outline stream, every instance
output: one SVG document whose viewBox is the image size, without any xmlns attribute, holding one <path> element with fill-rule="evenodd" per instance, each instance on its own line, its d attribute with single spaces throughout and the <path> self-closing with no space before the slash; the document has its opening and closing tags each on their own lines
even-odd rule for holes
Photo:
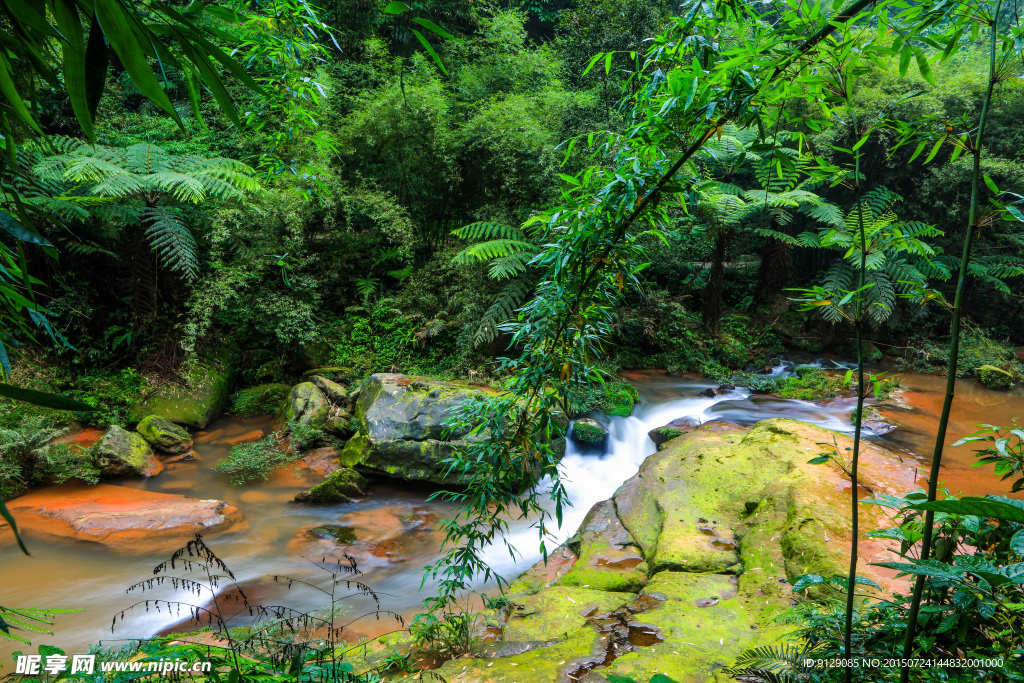
<svg viewBox="0 0 1024 683">
<path fill-rule="evenodd" d="M 403 519 L 434 520 L 452 515 L 451 504 L 426 500 L 431 490 L 403 482 L 377 480 L 368 498 L 344 505 L 316 506 L 294 504 L 290 499 L 305 486 L 289 467 L 274 472 L 269 482 L 230 487 L 225 476 L 210 470 L 235 444 L 257 439 L 271 430 L 270 418 L 244 419 L 222 417 L 195 435 L 195 460 L 171 463 L 163 473 L 150 479 L 109 482 L 154 491 L 223 500 L 241 509 L 249 525 L 237 531 L 211 535 L 205 540 L 232 571 L 252 603 L 285 605 L 305 611 L 326 607 L 323 594 L 303 585 L 272 581 L 271 575 L 286 576 L 324 586 L 330 579 L 310 561 L 313 549 L 297 541 L 309 527 L 342 523 L 388 539 L 390 551 L 361 564 L 361 579 L 379 594 L 381 608 L 399 613 L 407 620 L 417 613 L 433 586 L 421 586 L 422 568 L 437 557 L 442 537 L 432 529 L 395 535 Z M 28 533 L 26 540 L 34 556 L 25 558 L 12 547 L 0 548 L 0 605 L 81 610 L 57 616 L 53 637 L 34 634 L 32 650 L 41 643 L 56 645 L 69 654 L 85 652 L 94 642 L 117 649 L 128 640 L 153 636 L 178 624 L 181 630 L 194 630 L 181 615 L 141 608 L 127 612 L 111 631 L 111 618 L 139 599 L 163 598 L 202 604 L 207 601 L 163 585 L 143 594 L 124 592 L 127 587 L 152 576 L 153 567 L 170 555 L 142 548 L 122 554 L 92 543 L 54 540 Z M 630 418 L 595 416 L 610 432 L 604 449 L 581 448 L 570 441 L 562 464 L 572 508 L 566 511 L 559 541 L 573 533 L 593 503 L 607 499 L 656 448 L 646 432 L 684 415 L 704 420 L 724 419 L 748 425 L 774 416 L 798 419 L 841 432 L 853 433 L 849 418 L 855 398 L 816 403 L 747 394 L 743 388 L 710 398 L 698 393 L 718 384 L 697 376 L 669 376 L 659 371 L 623 373 L 639 390 L 642 400 Z M 914 411 L 890 411 L 886 415 L 902 427 L 884 438 L 865 433 L 910 460 L 908 471 L 917 470 L 917 485 L 924 486 L 945 382 L 943 377 L 902 373 Z M 1013 418 L 1024 417 L 1024 391 L 1000 392 L 988 390 L 972 379 L 959 380 L 948 442 L 952 443 L 982 423 L 1009 425 Z M 971 468 L 974 458 L 969 447 L 946 450 L 942 481 L 952 492 L 971 495 L 1006 494 L 1010 488 L 987 468 Z M 510 580 L 539 559 L 536 530 L 523 521 L 513 524 L 509 539 L 520 555 L 513 559 L 503 546 L 489 549 L 489 566 Z M 346 639 L 375 636 L 401 627 L 393 618 L 356 620 L 345 632 Z M 374 610 L 374 602 L 363 595 L 343 602 L 352 618 Z M 0 639 L 0 662 L 9 667 L 9 654 L 27 647 Z M 775 372 L 790 372 L 795 363 L 786 360 Z M 823 359 L 817 363 L 833 368 L 839 363 Z"/>
</svg>

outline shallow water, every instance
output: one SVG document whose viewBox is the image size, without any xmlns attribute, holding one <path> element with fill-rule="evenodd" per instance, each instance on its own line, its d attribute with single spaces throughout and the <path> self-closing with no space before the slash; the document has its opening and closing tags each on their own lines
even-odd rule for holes
<svg viewBox="0 0 1024 683">
<path fill-rule="evenodd" d="M 285 575 L 325 587 L 329 579 L 312 565 L 317 545 L 297 546 L 294 539 L 311 526 L 343 522 L 384 534 L 399 514 L 450 516 L 453 507 L 443 502 L 426 502 L 429 489 L 387 481 L 373 481 L 371 497 L 347 505 L 305 506 L 289 502 L 303 484 L 290 469 L 280 470 L 268 482 L 232 488 L 224 476 L 209 470 L 236 443 L 259 438 L 271 428 L 269 419 L 243 420 L 225 417 L 196 434 L 196 461 L 172 464 L 154 479 L 111 482 L 150 490 L 224 500 L 242 509 L 249 526 L 239 531 L 208 536 L 206 540 L 230 568 L 252 601 L 309 610 L 325 607 L 324 596 L 309 587 L 272 582 L 271 575 Z M 126 640 L 154 635 L 181 622 L 184 616 L 142 609 L 127 612 L 111 633 L 111 618 L 139 599 L 156 597 L 203 603 L 207 600 L 161 587 L 143 595 L 125 595 L 125 588 L 152 575 L 153 566 L 167 558 L 168 552 L 119 553 L 90 543 L 51 540 L 27 535 L 33 558 L 24 558 L 8 547 L 0 551 L 0 605 L 79 609 L 80 613 L 59 615 L 53 636 L 33 637 L 33 645 L 51 643 L 70 653 L 84 652 L 91 642 L 116 647 Z M 677 418 L 726 419 L 746 424 L 777 416 L 796 418 L 852 434 L 849 416 L 855 400 L 842 399 L 820 404 L 750 395 L 742 389 L 710 398 L 698 394 L 715 383 L 700 377 L 672 377 L 655 371 L 626 374 L 637 386 L 643 399 L 629 418 L 596 416 L 610 431 L 605 449 L 581 449 L 570 442 L 563 463 L 567 491 L 574 504 L 565 514 L 558 542 L 574 532 L 593 503 L 606 499 L 656 449 L 646 432 Z M 442 539 L 436 531 L 396 536 L 396 553 L 364 564 L 361 579 L 378 592 L 382 607 L 411 618 L 432 586 L 421 587 L 422 569 L 436 557 Z M 942 377 L 903 375 L 916 411 L 888 413 L 904 427 L 881 440 L 919 464 L 923 486 L 944 385 Z M 949 430 L 950 444 L 982 422 L 1008 425 L 1014 417 L 1024 417 L 1024 392 L 992 392 L 969 380 L 961 380 Z M 1007 493 L 1009 486 L 986 469 L 968 467 L 975 460 L 968 448 L 947 449 L 942 481 L 955 493 Z M 504 546 L 490 549 L 488 564 L 509 579 L 539 559 L 537 530 L 524 522 L 513 524 L 509 540 L 520 553 L 514 560 Z M 350 638 L 376 635 L 400 627 L 392 618 L 358 620 L 347 630 Z M 352 618 L 374 609 L 373 600 L 358 596 L 344 603 Z M 0 663 L 20 647 L 0 641 Z M 788 361 L 774 370 L 787 373 L 794 365 Z"/>
</svg>

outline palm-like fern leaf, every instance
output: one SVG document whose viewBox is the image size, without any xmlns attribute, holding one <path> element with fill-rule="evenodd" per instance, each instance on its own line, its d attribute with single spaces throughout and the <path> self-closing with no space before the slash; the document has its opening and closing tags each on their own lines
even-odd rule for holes
<svg viewBox="0 0 1024 683">
<path fill-rule="evenodd" d="M 152 247 L 157 253 L 162 263 L 170 269 L 184 274 L 186 278 L 191 279 L 198 275 L 199 267 L 196 242 L 194 236 L 182 218 L 181 210 L 176 207 L 157 206 L 146 208 L 143 213 L 143 221 L 146 226 L 146 233 Z"/>
<path fill-rule="evenodd" d="M 505 286 L 498 296 L 480 319 L 474 337 L 474 344 L 478 346 L 492 342 L 497 337 L 501 324 L 513 318 L 516 310 L 532 291 L 532 285 L 522 278 L 513 280 Z"/>
</svg>

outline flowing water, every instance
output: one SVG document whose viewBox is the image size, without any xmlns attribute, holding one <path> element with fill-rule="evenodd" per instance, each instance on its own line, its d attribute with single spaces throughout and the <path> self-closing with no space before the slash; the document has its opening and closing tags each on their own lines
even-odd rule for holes
<svg viewBox="0 0 1024 683">
<path fill-rule="evenodd" d="M 210 535 L 206 540 L 231 569 L 251 601 L 311 610 L 325 606 L 324 595 L 297 582 L 290 590 L 285 582 L 273 582 L 272 575 L 287 576 L 323 586 L 329 581 L 312 563 L 330 543 L 304 542 L 310 527 L 333 524 L 355 527 L 357 538 L 373 540 L 387 551 L 361 556 L 362 580 L 379 593 L 381 607 L 409 618 L 416 613 L 431 584 L 421 587 L 422 568 L 436 558 L 442 538 L 425 523 L 451 515 L 450 504 L 427 500 L 430 490 L 389 481 L 373 481 L 373 493 L 364 500 L 343 505 L 305 506 L 290 502 L 296 492 L 309 485 L 288 468 L 275 472 L 269 482 L 231 487 L 224 476 L 210 470 L 235 444 L 258 438 L 272 428 L 268 419 L 244 420 L 224 416 L 196 435 L 196 461 L 173 463 L 157 478 L 112 482 L 154 491 L 220 499 L 241 508 L 249 524 L 244 530 Z M 140 548 L 135 552 L 116 552 L 91 543 L 55 540 L 27 535 L 33 558 L 24 558 L 10 547 L 0 550 L 0 605 L 74 609 L 82 611 L 58 616 L 54 636 L 35 636 L 32 644 L 51 643 L 70 653 L 84 652 L 91 642 L 117 648 L 123 641 L 154 635 L 183 622 L 186 613 L 138 609 L 127 612 L 111 632 L 111 619 L 139 599 L 158 597 L 202 604 L 207 600 L 161 586 L 143 595 L 123 593 L 128 586 L 152 576 L 152 568 L 169 554 Z M 791 417 L 852 434 L 849 418 L 854 398 L 815 403 L 750 395 L 742 388 L 710 398 L 699 393 L 715 384 L 700 377 L 675 377 L 656 372 L 627 373 L 643 398 L 630 418 L 596 416 L 610 430 L 607 444 L 601 449 L 581 448 L 570 442 L 563 460 L 567 492 L 575 505 L 565 513 L 559 541 L 575 531 L 592 504 L 608 498 L 656 448 L 646 432 L 684 415 L 704 421 L 721 418 L 747 425 L 771 417 Z M 888 413 L 903 427 L 880 441 L 904 454 L 909 471 L 919 468 L 918 485 L 924 485 L 945 379 L 926 375 L 903 375 L 916 411 Z M 948 442 L 974 430 L 977 423 L 1007 424 L 1024 414 L 1024 391 L 992 392 L 969 380 L 960 380 Z M 968 448 L 947 449 L 942 480 L 953 492 L 1006 494 L 1009 487 L 986 469 L 968 467 L 975 461 Z M 504 547 L 491 548 L 487 560 L 504 577 L 511 578 L 539 559 L 536 529 L 525 523 L 513 524 L 509 541 L 520 553 L 514 559 Z M 357 620 L 348 630 L 349 637 L 372 636 L 400 627 L 394 619 Z M 375 608 L 371 599 L 359 596 L 344 602 L 352 619 Z M 0 663 L 19 647 L 0 641 Z M 794 364 L 788 361 L 775 368 L 776 374 L 790 371 Z M 423 522 L 419 530 L 408 531 L 410 518 Z M 840 365 L 834 361 L 820 361 L 826 366 Z"/>
</svg>

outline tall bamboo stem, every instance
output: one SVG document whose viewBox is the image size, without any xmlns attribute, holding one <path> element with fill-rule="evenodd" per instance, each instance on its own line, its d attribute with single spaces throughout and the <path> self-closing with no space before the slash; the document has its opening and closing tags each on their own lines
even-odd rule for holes
<svg viewBox="0 0 1024 683">
<path fill-rule="evenodd" d="M 964 243 L 952 313 L 951 336 L 945 397 L 939 421 L 928 482 L 928 501 L 936 500 L 939 474 L 949 418 L 954 397 L 957 372 L 960 336 L 961 310 L 975 234 L 981 176 L 980 165 L 983 139 L 991 100 L 996 80 L 996 49 L 998 34 L 998 18 L 1002 0 L 998 0 L 992 17 L 988 79 L 988 83 L 972 153 L 973 159 L 972 187 L 967 232 Z M 903 659 L 909 659 L 913 653 L 918 617 L 926 578 L 920 574 L 915 581 L 908 617 L 903 652 Z M 934 511 L 926 511 L 920 559 L 927 560 L 931 553 L 933 537 Z M 901 683 L 909 682 L 909 666 L 901 666 Z"/>
</svg>

